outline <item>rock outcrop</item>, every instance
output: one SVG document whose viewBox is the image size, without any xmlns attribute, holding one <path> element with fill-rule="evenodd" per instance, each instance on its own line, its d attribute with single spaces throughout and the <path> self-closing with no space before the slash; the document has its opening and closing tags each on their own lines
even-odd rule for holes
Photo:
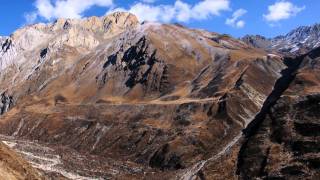
<svg viewBox="0 0 320 180">
<path fill-rule="evenodd" d="M 14 103 L 14 101 L 12 97 L 6 94 L 6 92 L 5 92 L 1 94 L 0 101 L 0 113 L 1 115 L 5 113 L 12 107 L 13 107 Z"/>
</svg>

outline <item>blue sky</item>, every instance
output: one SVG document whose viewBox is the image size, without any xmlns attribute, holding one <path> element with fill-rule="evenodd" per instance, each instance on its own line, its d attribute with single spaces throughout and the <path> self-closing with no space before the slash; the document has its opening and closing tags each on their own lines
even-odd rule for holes
<svg viewBox="0 0 320 180">
<path fill-rule="evenodd" d="M 9 35 L 18 28 L 27 24 L 41 22 L 48 22 L 60 17 L 80 18 L 94 15 L 101 16 L 109 12 L 121 10 L 135 13 L 140 20 L 159 21 L 166 23 L 173 23 L 177 22 L 192 28 L 200 28 L 215 32 L 231 34 L 232 36 L 239 37 L 248 34 L 260 34 L 269 37 L 284 34 L 297 27 L 303 25 L 310 25 L 320 22 L 320 15 L 319 10 L 320 4 L 320 0 L 200 0 L 117 0 L 2 0 L 0 8 L 0 35 Z"/>
</svg>

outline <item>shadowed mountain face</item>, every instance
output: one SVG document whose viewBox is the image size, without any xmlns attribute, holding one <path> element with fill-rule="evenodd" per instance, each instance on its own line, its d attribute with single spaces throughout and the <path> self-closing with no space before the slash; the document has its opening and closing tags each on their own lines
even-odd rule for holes
<svg viewBox="0 0 320 180">
<path fill-rule="evenodd" d="M 316 179 L 320 177 L 319 170 L 320 155 L 319 152 L 319 114 L 318 110 L 319 102 L 319 87 L 318 66 L 320 58 L 319 48 L 303 56 L 293 59 L 287 59 L 298 66 L 292 66 L 292 70 L 287 74 L 290 84 L 274 104 L 264 109 L 263 116 L 257 117 L 253 121 L 260 121 L 258 125 L 247 130 L 247 136 L 244 144 L 243 144 L 238 157 L 238 172 L 242 179 L 263 177 L 267 179 L 271 178 L 282 179 L 297 179 L 301 178 L 310 179 Z"/>
<path fill-rule="evenodd" d="M 0 131 L 2 140 L 13 143 L 11 147 L 21 153 L 34 167 L 43 171 L 49 177 L 63 177 L 71 179 L 109 178 L 128 179 L 193 179 L 197 178 L 214 179 L 234 179 L 238 177 L 266 177 L 266 173 L 260 174 L 251 168 L 250 161 L 261 162 L 260 155 L 249 148 L 261 148 L 261 153 L 265 153 L 264 148 L 270 145 L 269 139 L 263 136 L 266 146 L 260 147 L 260 143 L 252 143 L 259 134 L 261 129 L 265 126 L 275 127 L 267 123 L 268 113 L 272 112 L 282 95 L 300 88 L 305 88 L 303 96 L 316 91 L 317 80 L 312 70 L 304 70 L 303 65 L 309 68 L 316 67 L 317 54 L 290 59 L 268 54 L 264 50 L 256 49 L 240 41 L 224 35 L 186 28 L 178 25 L 151 23 L 139 23 L 134 15 L 127 13 L 115 13 L 104 17 L 94 17 L 80 20 L 60 19 L 51 24 L 37 24 L 20 29 L 11 36 L 0 39 L 0 76 L 1 110 Z M 296 73 L 301 67 L 301 77 Z M 306 171 L 316 171 L 306 167 Z M 241 136 L 244 128 L 245 136 Z"/>
</svg>

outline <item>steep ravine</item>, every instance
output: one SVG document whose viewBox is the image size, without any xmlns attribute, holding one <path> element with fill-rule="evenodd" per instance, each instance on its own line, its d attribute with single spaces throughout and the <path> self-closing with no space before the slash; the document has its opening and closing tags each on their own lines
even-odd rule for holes
<svg viewBox="0 0 320 180">
<path fill-rule="evenodd" d="M 251 135 L 254 134 L 257 129 L 262 122 L 266 115 L 269 111 L 270 109 L 277 101 L 281 96 L 285 90 L 289 87 L 290 83 L 294 80 L 296 74 L 295 74 L 303 60 L 305 56 L 301 56 L 294 59 L 292 58 L 286 58 L 285 57 L 284 62 L 287 67 L 286 69 L 285 69 L 281 72 L 282 76 L 277 80 L 271 93 L 267 98 L 264 103 L 260 111 L 255 117 L 248 125 L 243 131 L 244 134 L 246 138 L 250 138 Z"/>
<path fill-rule="evenodd" d="M 254 174 L 249 174 L 247 170 L 244 170 L 245 163 L 243 158 L 244 154 L 249 145 L 248 144 L 249 142 L 261 127 L 265 120 L 268 113 L 270 113 L 271 108 L 274 106 L 288 88 L 296 76 L 296 73 L 306 55 L 305 55 L 294 58 L 288 57 L 284 59 L 284 63 L 288 67 L 281 72 L 282 76 L 278 79 L 274 86 L 273 90 L 264 103 L 259 113 L 255 117 L 248 125 L 243 131 L 244 137 L 245 138 L 239 152 L 237 164 L 237 175 L 239 175 L 241 179 L 248 179 L 252 178 L 252 175 L 263 176 L 262 170 L 257 170 L 261 172 L 250 172 Z M 263 160 L 260 165 L 263 167 L 267 160 Z"/>
</svg>

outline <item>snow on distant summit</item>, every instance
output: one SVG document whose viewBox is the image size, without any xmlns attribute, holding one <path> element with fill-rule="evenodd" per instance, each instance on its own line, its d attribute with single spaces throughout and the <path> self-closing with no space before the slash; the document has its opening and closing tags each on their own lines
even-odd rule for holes
<svg viewBox="0 0 320 180">
<path fill-rule="evenodd" d="M 266 38 L 262 36 L 256 35 L 248 35 L 242 38 L 243 41 L 255 47 L 265 49 L 269 51 L 276 51 L 280 53 L 289 53 L 300 54 L 305 53 L 315 48 L 320 46 L 320 24 L 314 24 L 316 25 L 308 26 L 302 26 L 295 29 L 283 36 L 278 36 L 274 38 Z"/>
</svg>

